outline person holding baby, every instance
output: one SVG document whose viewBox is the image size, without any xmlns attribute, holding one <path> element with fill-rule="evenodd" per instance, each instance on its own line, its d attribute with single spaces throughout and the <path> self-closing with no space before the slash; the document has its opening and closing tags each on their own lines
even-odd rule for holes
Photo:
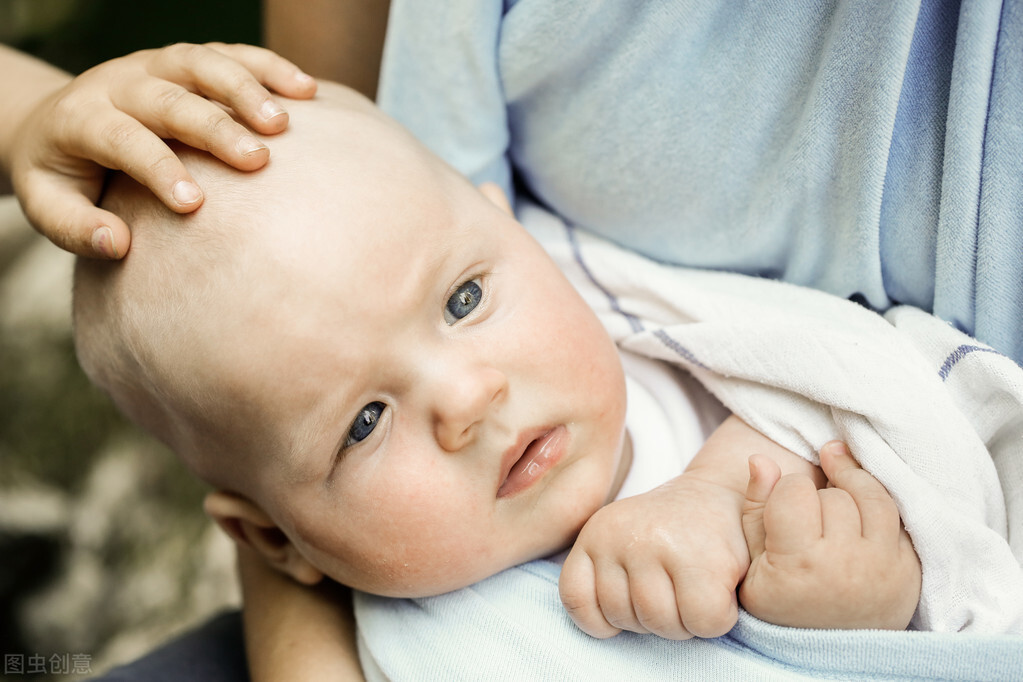
<svg viewBox="0 0 1023 682">
<path fill-rule="evenodd" d="M 351 435 L 352 431 L 359 430 L 359 434 L 362 434 L 361 430 L 354 428 L 360 423 L 364 424 L 361 428 L 362 430 L 375 425 L 377 419 L 382 418 L 386 421 L 388 417 L 386 408 L 375 404 L 375 401 L 371 401 L 366 404 L 351 423 L 352 425 L 349 436 L 342 440 L 342 446 Z M 769 449 L 770 445 L 769 440 L 766 444 L 760 441 L 752 449 L 744 448 L 742 452 L 742 468 L 732 467 L 726 469 L 734 473 L 738 470 L 742 471 L 742 473 L 736 475 L 736 480 L 740 481 L 740 486 L 730 486 L 734 495 L 741 495 L 747 491 L 747 485 L 749 481 L 748 465 L 746 461 L 749 454 L 751 454 L 752 450 L 761 450 L 765 448 Z M 468 305 L 472 304 L 476 297 L 482 297 L 485 293 L 484 288 L 481 286 L 482 282 L 476 282 L 476 287 L 478 287 L 481 292 L 477 293 L 477 289 L 469 285 L 475 280 L 469 279 L 463 282 L 454 282 L 452 286 L 456 286 L 451 293 L 451 298 L 455 300 L 455 305 L 458 305 L 463 294 L 467 298 L 468 303 L 464 303 L 460 305 Z M 218 507 L 216 503 L 210 505 L 216 516 L 218 509 L 221 511 L 221 518 L 229 517 L 243 520 L 247 517 L 241 512 L 245 509 L 239 509 L 236 504 L 235 507 L 231 507 L 230 504 L 225 504 Z M 308 580 L 316 576 L 315 571 L 310 571 L 310 567 L 304 563 L 300 562 L 301 569 L 297 569 L 295 574 L 292 575 L 300 578 L 304 577 Z M 596 495 L 594 499 L 599 498 L 599 502 L 603 503 L 612 497 L 613 487 L 598 486 L 597 488 L 603 490 L 604 495 Z M 735 421 L 726 421 L 722 428 L 722 434 L 727 434 L 732 437 L 736 435 L 735 431 L 729 431 L 729 429 L 741 428 L 741 426 L 737 426 Z M 553 543 L 553 545 L 548 545 L 541 550 L 533 550 L 534 554 L 526 553 L 518 557 L 522 559 L 537 555 L 538 555 L 544 551 L 553 551 L 554 547 L 552 546 L 559 543 Z M 819 486 L 824 480 L 817 471 L 809 470 L 810 478 L 818 483 L 814 486 Z M 668 635 L 673 634 L 677 636 L 686 636 L 692 633 L 684 628 L 684 623 L 682 623 L 682 629 L 680 630 L 676 629 L 667 633 Z M 594 628 L 594 634 L 611 634 L 606 630 L 607 624 L 606 624 L 598 628 Z M 228 498 L 214 498 L 226 503 L 230 501 L 238 502 L 238 498 Z M 240 522 L 230 521 L 227 525 L 236 528 L 240 528 Z M 120 237 L 112 242 L 116 243 L 124 243 L 127 237 Z M 564 543 L 565 538 L 573 534 L 571 531 L 564 534 L 561 538 L 562 545 Z M 732 544 L 736 544 L 736 537 L 733 533 L 729 542 Z M 471 577 L 477 578 L 490 572 L 485 570 L 482 574 L 475 574 Z M 492 195 L 500 193 L 492 189 L 488 189 L 487 192 Z M 712 452 L 713 449 L 713 444 L 716 442 L 712 439 L 708 444 Z M 551 436 L 546 433 L 538 435 L 538 438 L 543 438 Z M 617 448 L 613 448 L 616 452 L 616 456 L 621 457 L 621 452 Z M 525 449 L 530 448 L 529 443 L 531 443 L 537 439 L 532 439 L 526 444 Z M 749 549 L 743 548 L 736 551 L 740 554 Z M 405 578 L 409 584 L 413 584 L 415 581 L 409 578 Z M 578 530 L 579 522 L 577 521 L 572 530 Z M 225 509 L 229 511 L 233 508 L 232 515 L 224 513 Z M 713 537 L 720 538 L 724 537 L 723 535 L 711 534 Z M 755 498 L 760 497 L 759 493 L 755 493 L 750 497 Z M 261 507 L 254 510 L 264 512 L 267 510 Z M 594 507 L 591 505 L 587 511 L 591 513 Z M 714 634 L 713 630 L 702 633 L 705 634 Z M 422 565 L 422 569 L 427 570 L 427 564 Z M 459 289 L 462 285 L 468 287 L 463 290 Z M 734 516 L 731 521 L 732 528 L 736 528 L 733 524 Z M 498 177 L 493 178 L 500 182 L 502 178 Z M 413 591 L 403 592 L 409 594 L 416 593 Z M 787 471 L 790 470 L 786 465 L 783 470 Z M 493 395 L 498 395 L 500 391 L 495 391 Z M 757 468 L 756 463 L 754 463 L 754 469 L 756 472 Z M 585 530 L 582 539 L 586 540 Z M 746 544 L 746 541 L 741 539 L 742 544 Z M 99 241 L 101 245 L 103 242 L 102 237 Z M 588 516 L 590 513 L 584 513 L 583 516 Z M 396 578 L 401 579 L 399 572 Z M 794 625 L 801 623 L 797 620 Z M 616 476 L 612 476 L 612 480 L 618 477 Z M 361 444 L 362 439 L 356 442 Z M 609 510 L 616 507 L 610 506 Z M 522 458 L 518 458 L 514 461 L 518 461 Z M 248 516 L 254 516 L 251 512 Z M 285 514 L 285 516 L 289 516 L 292 514 Z M 146 178 L 139 178 L 144 181 Z M 458 297 L 454 297 L 457 292 Z M 366 439 L 370 438 L 367 434 Z M 506 184 L 505 186 L 506 190 L 508 187 Z M 447 301 L 445 305 L 451 302 Z M 232 376 L 232 379 L 238 377 Z M 545 424 L 539 424 L 541 425 L 545 427 Z M 730 593 L 730 590 L 725 590 L 729 593 Z M 596 516 L 597 519 L 602 517 Z M 273 131 L 265 131 L 269 133 Z M 465 569 L 469 569 L 467 565 Z M 385 591 L 382 587 L 381 591 Z M 611 468 L 617 471 L 614 467 Z M 748 540 L 748 535 L 745 540 Z M 246 396 L 251 395 L 247 393 Z M 165 378 L 170 375 L 169 373 Z M 244 110 L 242 106 L 242 112 Z M 185 141 L 189 141 L 187 138 Z M 513 451 L 515 448 L 511 448 Z M 495 563 L 494 565 L 499 565 Z"/>
</svg>

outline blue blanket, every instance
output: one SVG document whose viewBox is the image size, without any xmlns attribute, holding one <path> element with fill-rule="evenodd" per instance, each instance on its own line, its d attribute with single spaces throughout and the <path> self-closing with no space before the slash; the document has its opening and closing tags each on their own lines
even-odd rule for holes
<svg viewBox="0 0 1023 682">
<path fill-rule="evenodd" d="M 596 640 L 579 631 L 561 606 L 557 585 L 559 565 L 546 561 L 538 561 L 511 569 L 456 593 L 418 600 L 397 600 L 359 594 L 356 600 L 362 664 L 369 680 L 619 680 L 753 680 L 767 682 L 782 680 L 1019 680 L 1023 671 L 1023 641 L 1019 637 L 917 632 L 844 631 L 814 631 L 772 626 L 742 612 L 737 626 L 721 639 L 674 642 L 647 635 L 623 633 L 611 640 Z"/>
<path fill-rule="evenodd" d="M 565 613 L 557 593 L 558 564 L 542 560 L 509 570 L 473 586 L 431 599 L 395 600 L 358 594 L 356 604 L 362 662 L 371 679 L 586 679 L 883 679 L 1014 680 L 1023 673 L 1023 368 L 922 311 L 902 306 L 882 317 L 856 304 L 813 290 L 734 274 L 703 272 L 659 264 L 573 228 L 537 206 L 520 201 L 518 214 L 601 318 L 619 347 L 685 367 L 728 407 L 776 441 L 810 459 L 821 444 L 836 437 L 847 441 L 863 466 L 885 484 L 896 501 L 924 568 L 921 601 L 911 631 L 815 631 L 771 626 L 744 613 L 730 634 L 714 640 L 677 642 L 626 633 L 610 640 L 595 640 L 579 631 Z"/>
</svg>

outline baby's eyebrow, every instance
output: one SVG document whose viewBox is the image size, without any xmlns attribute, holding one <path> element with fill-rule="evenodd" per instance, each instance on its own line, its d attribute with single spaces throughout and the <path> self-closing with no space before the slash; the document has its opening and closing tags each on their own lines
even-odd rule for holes
<svg viewBox="0 0 1023 682">
<path fill-rule="evenodd" d="M 284 451 L 288 469 L 296 479 L 329 478 L 338 461 L 338 456 L 351 424 L 346 421 L 352 412 L 352 400 L 334 391 L 328 400 L 317 401 L 316 409 L 310 410 L 308 418 L 301 420 L 292 428 L 290 437 Z M 350 391 L 345 391 L 346 395 L 352 395 Z"/>
<path fill-rule="evenodd" d="M 313 406 L 309 417 L 296 426 L 289 455 L 290 460 L 307 471 L 315 470 L 328 479 L 340 460 L 339 456 L 353 420 L 365 403 L 375 399 L 367 389 L 372 387 L 371 358 L 352 357 L 352 366 L 344 374 L 344 379 L 332 386 L 328 396 L 310 401 Z M 401 270 L 400 283 L 389 282 L 392 286 L 386 298 L 390 310 L 427 310 L 436 301 L 438 319 L 442 319 L 444 301 L 440 300 L 449 287 L 458 283 L 447 281 L 455 278 L 467 266 L 464 240 L 451 239 L 456 243 L 409 253 Z M 395 318 L 410 319 L 407 314 L 396 314 Z"/>
</svg>

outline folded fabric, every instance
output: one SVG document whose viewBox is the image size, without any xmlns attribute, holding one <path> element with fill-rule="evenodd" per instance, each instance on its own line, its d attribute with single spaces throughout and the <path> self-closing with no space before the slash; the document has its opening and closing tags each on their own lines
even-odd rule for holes
<svg viewBox="0 0 1023 682">
<path fill-rule="evenodd" d="M 466 589 L 427 599 L 399 600 L 356 594 L 360 652 L 369 679 L 653 679 L 877 679 L 1018 680 L 1023 662 L 1023 368 L 930 315 L 904 306 L 881 316 L 857 304 L 816 291 L 762 279 L 662 265 L 570 226 L 540 208 L 521 201 L 517 213 L 595 310 L 621 348 L 685 367 L 730 409 L 775 441 L 814 462 L 818 448 L 833 438 L 845 439 L 861 464 L 884 484 L 897 503 L 923 567 L 922 597 L 910 631 L 823 631 L 771 626 L 743 612 L 736 627 L 723 638 L 677 642 L 625 633 L 611 640 L 595 640 L 580 632 L 565 614 L 557 593 L 558 564 L 544 560 L 516 567 Z"/>
<path fill-rule="evenodd" d="M 685 367 L 731 410 L 771 439 L 814 462 L 821 445 L 836 438 L 846 441 L 862 466 L 883 483 L 896 502 L 923 566 L 923 587 L 913 627 L 936 632 L 1023 633 L 1023 368 L 929 314 L 903 305 L 881 316 L 857 304 L 810 289 L 752 277 L 660 265 L 602 239 L 572 228 L 537 207 L 523 206 L 522 217 L 592 305 L 620 347 Z"/>
</svg>

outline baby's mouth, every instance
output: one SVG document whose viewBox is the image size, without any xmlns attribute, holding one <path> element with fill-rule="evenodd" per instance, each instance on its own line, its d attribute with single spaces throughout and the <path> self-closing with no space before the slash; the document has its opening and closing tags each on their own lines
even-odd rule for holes
<svg viewBox="0 0 1023 682">
<path fill-rule="evenodd" d="M 523 433 L 515 445 L 507 451 L 502 459 L 503 479 L 497 491 L 497 497 L 510 497 L 530 487 L 557 463 L 563 455 L 568 441 L 568 430 L 562 425 L 554 427 L 547 427 Z"/>
</svg>

